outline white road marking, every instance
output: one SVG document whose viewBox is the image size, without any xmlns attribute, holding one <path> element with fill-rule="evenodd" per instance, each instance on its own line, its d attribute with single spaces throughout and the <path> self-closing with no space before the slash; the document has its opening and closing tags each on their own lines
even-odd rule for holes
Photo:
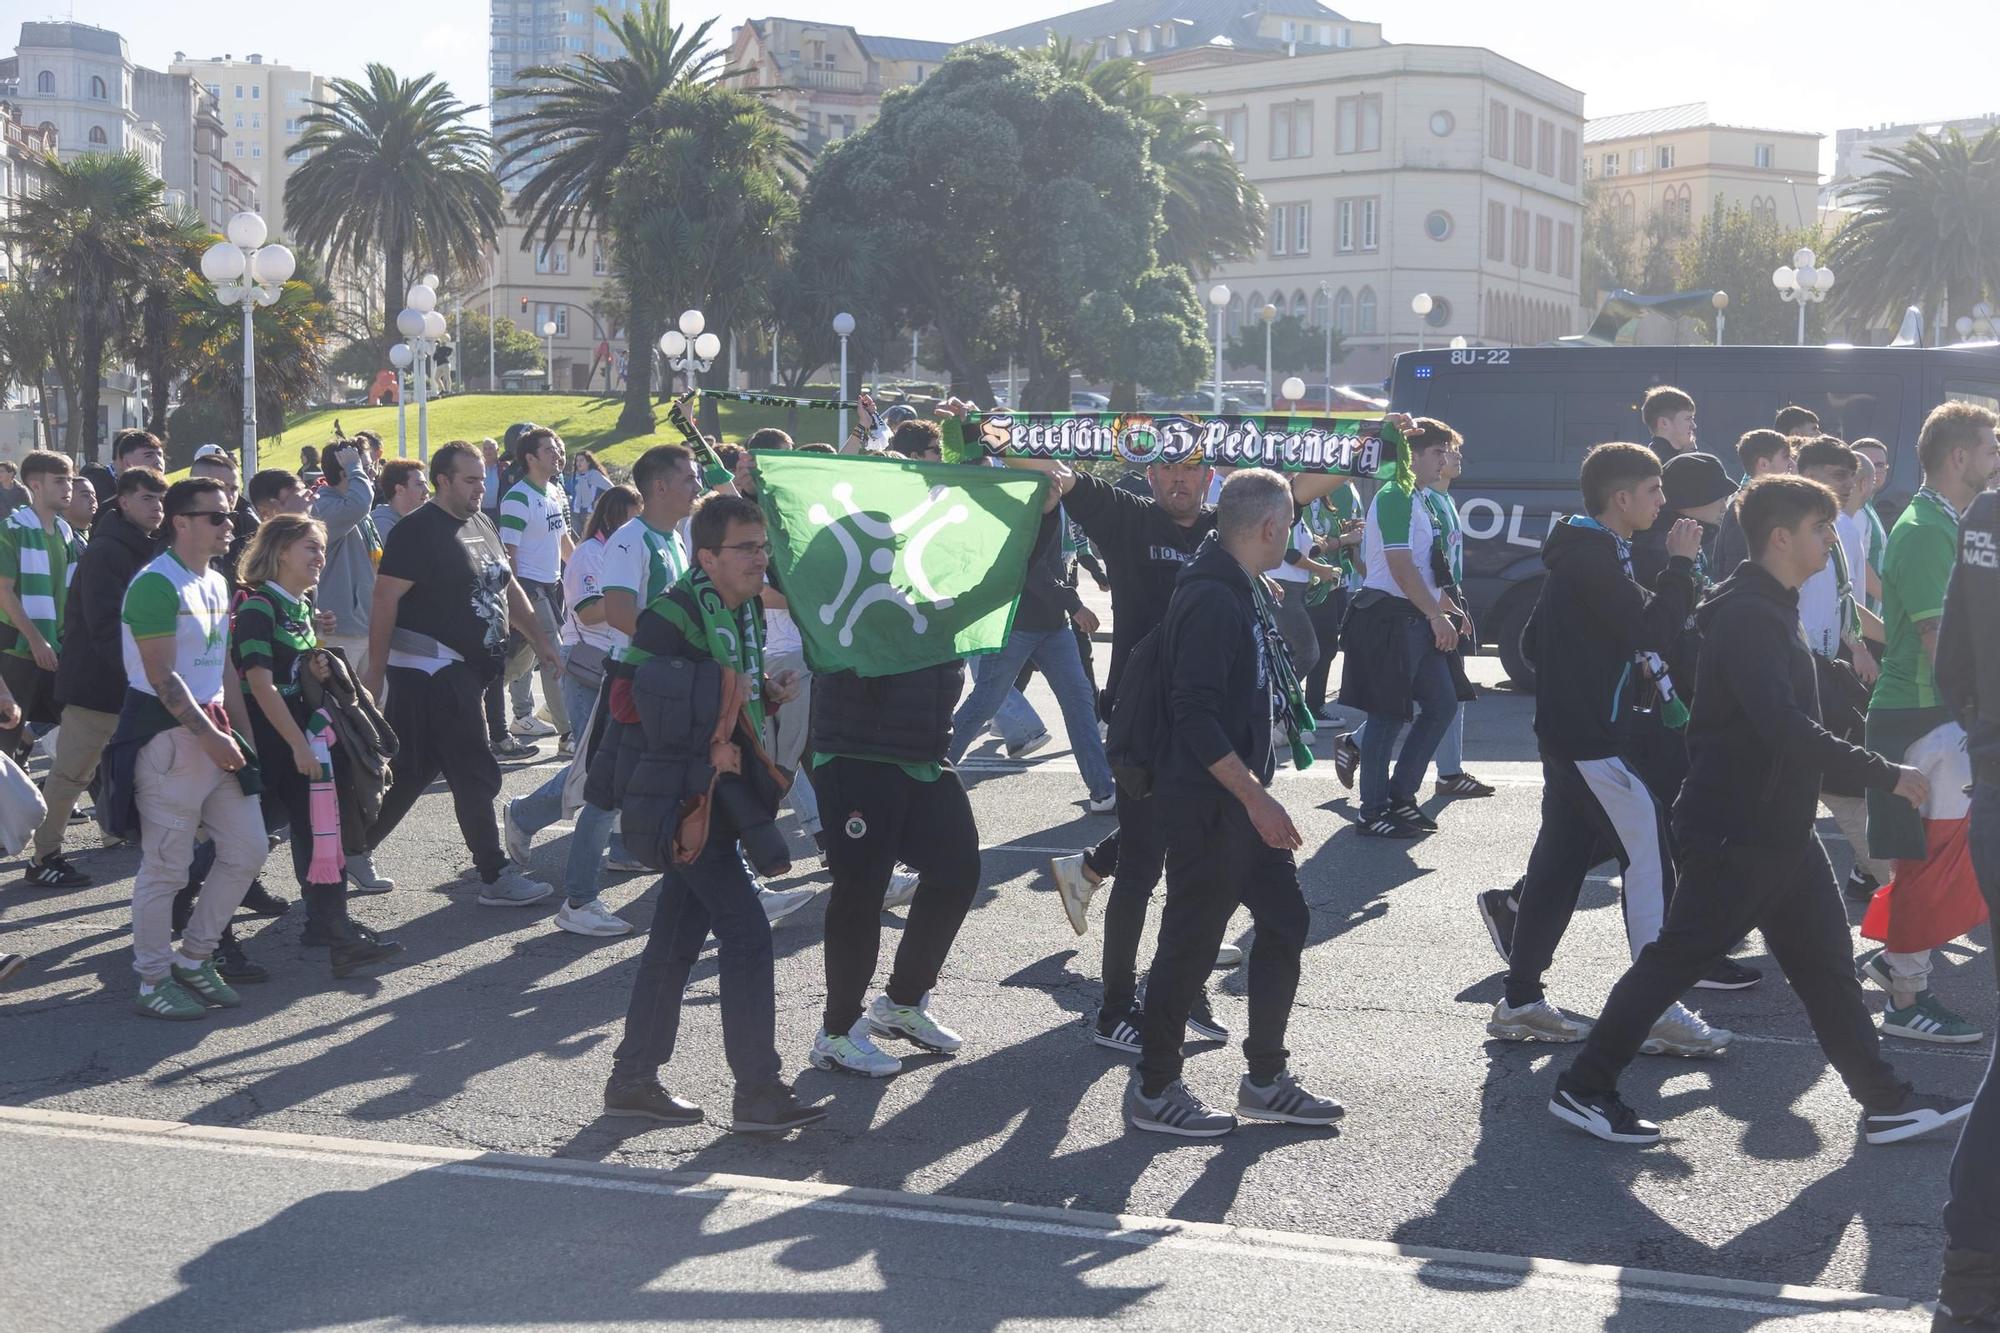
<svg viewBox="0 0 2000 1333">
<path fill-rule="evenodd" d="M 619 1165 L 411 1144 L 0 1107 L 0 1133 L 133 1145 L 146 1144 L 294 1161 L 331 1161 L 409 1174 L 434 1170 L 469 1178 L 558 1185 L 763 1206 L 779 1212 L 803 1209 L 903 1223 L 962 1227 L 1150 1247 L 1434 1280 L 1451 1279 L 1554 1290 L 1631 1301 L 1782 1317 L 1820 1312 L 1842 1322 L 1881 1327 L 1885 1316 L 1905 1316 L 1893 1324 L 1917 1329 L 1933 1310 L 1927 1303 L 1851 1291 L 1311 1235 L 1132 1215 L 1118 1215 L 717 1173 L 680 1173 Z"/>
</svg>

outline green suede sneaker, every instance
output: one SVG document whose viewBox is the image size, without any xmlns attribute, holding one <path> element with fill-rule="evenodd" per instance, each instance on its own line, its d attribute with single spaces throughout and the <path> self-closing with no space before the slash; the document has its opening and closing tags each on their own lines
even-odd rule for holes
<svg viewBox="0 0 2000 1333">
<path fill-rule="evenodd" d="M 214 959 L 209 958 L 192 970 L 175 963 L 171 968 L 172 978 L 194 998 L 206 1006 L 231 1008 L 240 1006 L 240 996 L 217 972 Z"/>
<path fill-rule="evenodd" d="M 196 997 L 176 981 L 170 979 L 157 984 L 150 994 L 141 992 L 135 1000 L 134 1011 L 140 1015 L 175 1021 L 199 1020 L 206 1016 L 206 1008 Z"/>
</svg>

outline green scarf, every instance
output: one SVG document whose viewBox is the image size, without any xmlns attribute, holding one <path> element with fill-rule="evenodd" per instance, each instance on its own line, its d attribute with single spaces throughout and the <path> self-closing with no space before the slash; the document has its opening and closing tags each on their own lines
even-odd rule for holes
<svg viewBox="0 0 2000 1333">
<path fill-rule="evenodd" d="M 1258 632 L 1262 635 L 1274 679 L 1273 700 L 1274 720 L 1284 731 L 1296 768 L 1302 770 L 1311 766 L 1314 758 L 1304 737 L 1316 730 L 1316 723 L 1307 703 L 1282 632 L 1278 625 L 1276 607 L 1262 577 L 1252 576 L 1250 580 Z"/>
<path fill-rule="evenodd" d="M 1406 495 L 1414 494 L 1416 484 L 1410 445 L 1392 420 L 1386 419 L 1382 422 L 1381 435 L 1385 447 L 1394 451 L 1394 459 L 1383 464 L 1377 475 L 1381 480 L 1394 485 Z"/>
<path fill-rule="evenodd" d="M 754 601 L 744 603 L 732 613 L 707 574 L 694 563 L 669 592 L 658 599 L 651 608 L 679 630 L 691 643 L 702 646 L 715 661 L 748 677 L 750 696 L 746 711 L 756 736 L 763 737 L 765 720 L 762 630 Z M 696 610 L 692 618 L 674 593 L 683 593 Z"/>
</svg>

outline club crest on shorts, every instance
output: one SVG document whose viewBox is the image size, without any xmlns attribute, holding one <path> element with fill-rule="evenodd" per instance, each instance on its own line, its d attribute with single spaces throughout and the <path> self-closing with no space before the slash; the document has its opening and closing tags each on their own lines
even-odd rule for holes
<svg viewBox="0 0 2000 1333">
<path fill-rule="evenodd" d="M 844 825 L 844 830 L 847 837 L 854 840 L 858 840 L 866 836 L 867 830 L 867 823 L 860 813 L 857 811 L 850 814 Z"/>
</svg>

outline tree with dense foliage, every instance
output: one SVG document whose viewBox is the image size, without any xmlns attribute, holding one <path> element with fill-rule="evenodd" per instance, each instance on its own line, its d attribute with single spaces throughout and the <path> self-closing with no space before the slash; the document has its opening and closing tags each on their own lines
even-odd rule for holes
<svg viewBox="0 0 2000 1333">
<path fill-rule="evenodd" d="M 1848 197 L 1856 210 L 1828 248 L 1827 261 L 1840 277 L 1832 296 L 1837 306 L 1868 322 L 1884 316 L 1893 324 L 1912 303 L 1928 312 L 1943 308 L 1951 318 L 1968 314 L 1978 301 L 2000 298 L 2000 128 L 1969 142 L 1955 129 L 1938 136 L 1922 134 L 1899 148 L 1873 150 L 1869 156 L 1882 166 L 1858 180 Z"/>
<path fill-rule="evenodd" d="M 0 285 L 0 382 L 35 386 L 44 439 L 54 444 L 58 420 L 49 381 L 59 368 L 73 365 L 77 343 L 76 308 L 64 289 L 44 273 L 28 268 Z"/>
<path fill-rule="evenodd" d="M 650 401 L 653 347 L 667 324 L 667 294 L 620 262 L 621 238 L 612 215 L 614 180 L 636 142 L 661 127 L 658 117 L 662 95 L 681 85 L 704 86 L 722 77 L 722 52 L 706 46 L 713 21 L 703 23 L 690 34 L 669 22 L 666 0 L 615 16 L 600 7 L 596 16 L 612 31 L 615 56 L 582 55 L 574 62 L 524 69 L 513 86 L 502 91 L 503 112 L 496 120 L 502 177 L 517 185 L 516 212 L 526 222 L 526 244 L 551 245 L 588 233 L 613 249 L 613 275 L 624 295 L 630 356 L 621 431 L 647 433 L 655 425 Z"/>
<path fill-rule="evenodd" d="M 329 268 L 380 258 L 383 275 L 383 351 L 400 339 L 393 320 L 404 307 L 410 274 L 426 270 L 472 272 L 484 269 L 486 247 L 496 239 L 501 220 L 502 193 L 489 161 L 489 139 L 469 118 L 478 108 L 463 104 L 433 74 L 406 81 L 385 65 L 371 62 L 362 81 L 332 79 L 332 100 L 310 102 L 291 156 L 299 160 L 285 186 L 285 209 L 299 247 L 323 256 Z"/>
<path fill-rule="evenodd" d="M 146 428 L 165 439 L 168 426 L 168 403 L 173 385 L 189 370 L 191 316 L 203 298 L 212 301 L 212 290 L 197 272 L 202 252 L 220 238 L 194 213 L 184 210 L 156 213 L 142 232 L 143 253 L 134 285 L 135 318 L 127 323 L 127 352 L 147 379 Z"/>
<path fill-rule="evenodd" d="M 69 162 L 47 161 L 43 190 L 20 200 L 0 240 L 17 249 L 32 270 L 63 292 L 72 309 L 76 338 L 72 357 L 52 368 L 65 387 L 68 402 L 66 450 L 93 459 L 99 452 L 101 429 L 98 407 L 107 352 L 124 323 L 130 291 L 146 264 L 146 234 L 161 204 L 163 186 L 137 154 L 85 154 Z"/>
<path fill-rule="evenodd" d="M 1781 300 L 1769 277 L 1774 268 L 1790 263 L 1795 250 L 1820 243 L 1816 228 L 1784 228 L 1772 218 L 1755 217 L 1739 204 L 1725 209 L 1720 199 L 1692 236 L 1682 239 L 1673 257 L 1681 290 L 1722 290 L 1731 298 L 1726 314 L 1726 339 L 1733 344 L 1789 344 L 1797 340 L 1797 307 Z M 1807 306 L 1807 339 L 1818 342 L 1823 335 L 1824 306 L 1816 304 Z M 1692 319 L 1701 337 L 1712 341 L 1715 327 L 1711 314 Z"/>
<path fill-rule="evenodd" d="M 1281 315 L 1272 321 L 1270 329 L 1271 360 L 1274 376 L 1279 379 L 1292 374 L 1301 374 L 1314 383 L 1325 370 L 1327 344 L 1325 328 L 1308 325 L 1302 316 Z M 1262 318 L 1250 318 L 1243 322 L 1239 331 L 1224 346 L 1223 355 L 1226 365 L 1262 368 L 1266 358 L 1266 332 Z M 1337 364 L 1346 356 L 1344 341 L 1336 331 L 1333 338 L 1333 360 Z"/>
</svg>

